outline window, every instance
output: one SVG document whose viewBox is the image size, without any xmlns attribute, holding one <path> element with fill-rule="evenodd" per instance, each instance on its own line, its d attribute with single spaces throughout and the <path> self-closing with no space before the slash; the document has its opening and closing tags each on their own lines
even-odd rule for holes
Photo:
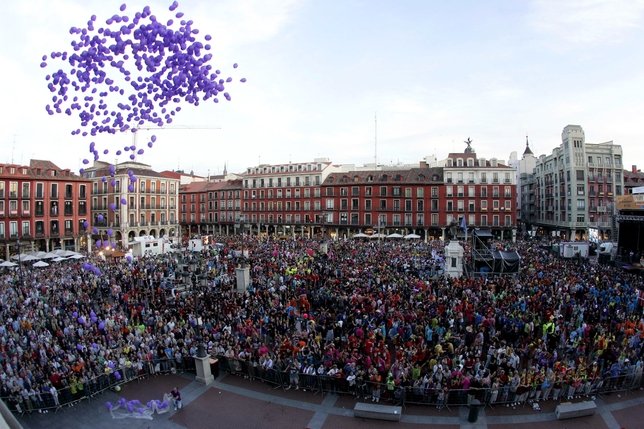
<svg viewBox="0 0 644 429">
<path fill-rule="evenodd" d="M 488 201 L 486 200 L 481 200 L 481 210 L 483 211 L 487 211 L 488 207 Z"/>
<path fill-rule="evenodd" d="M 431 197 L 434 198 L 438 198 L 438 188 L 436 187 L 432 187 L 431 190 Z"/>
<path fill-rule="evenodd" d="M 499 188 L 498 186 L 494 186 L 493 189 L 492 197 L 494 198 L 498 198 L 499 196 Z"/>
<path fill-rule="evenodd" d="M 368 199 L 366 200 L 365 201 L 365 210 L 372 210 L 372 200 Z"/>
<path fill-rule="evenodd" d="M 50 198 L 54 198 L 57 199 L 58 197 L 58 185 L 57 183 L 53 183 L 51 184 L 50 193 Z"/>
<path fill-rule="evenodd" d="M 446 206 L 446 211 L 453 211 L 453 201 L 449 200 L 451 201 L 447 201 Z"/>
<path fill-rule="evenodd" d="M 3 199 L 5 198 L 5 183 L 4 181 L 0 181 L 0 198 Z"/>
<path fill-rule="evenodd" d="M 380 203 L 380 209 L 382 210 L 386 210 L 387 208 L 387 200 L 383 199 L 381 199 L 379 205 Z"/>
<path fill-rule="evenodd" d="M 425 188 L 420 187 L 416 188 L 416 197 L 419 198 L 423 198 L 424 196 L 424 189 Z"/>
<path fill-rule="evenodd" d="M 22 185 L 22 192 L 21 196 L 23 199 L 30 198 L 30 183 L 28 182 L 23 182 Z"/>
<path fill-rule="evenodd" d="M 395 196 L 401 196 L 401 188 L 399 187 L 393 187 L 392 191 L 392 195 Z"/>
<path fill-rule="evenodd" d="M 487 198 L 488 195 L 487 190 L 487 186 L 481 186 L 480 191 L 481 191 L 481 195 L 479 195 L 483 198 Z"/>
<path fill-rule="evenodd" d="M 468 197 L 475 197 L 475 186 L 468 186 Z"/>
<path fill-rule="evenodd" d="M 453 195 L 453 186 L 449 185 L 451 186 L 446 186 L 446 196 L 448 197 L 452 197 Z"/>
<path fill-rule="evenodd" d="M 512 208 L 512 201 L 510 200 L 505 200 L 504 203 L 504 209 L 507 210 L 511 210 Z"/>
<path fill-rule="evenodd" d="M 18 198 L 18 182 L 10 182 L 10 185 L 9 198 Z"/>
<path fill-rule="evenodd" d="M 436 213 L 432 213 L 431 216 L 431 222 L 432 226 L 434 226 L 438 225 L 438 219 L 439 221 L 438 214 Z"/>
<path fill-rule="evenodd" d="M 25 215 L 30 215 L 30 201 L 28 200 L 23 200 L 22 203 L 22 214 Z"/>
<path fill-rule="evenodd" d="M 329 210 L 333 210 L 334 208 L 334 199 L 330 198 L 326 199 L 326 209 Z"/>
</svg>

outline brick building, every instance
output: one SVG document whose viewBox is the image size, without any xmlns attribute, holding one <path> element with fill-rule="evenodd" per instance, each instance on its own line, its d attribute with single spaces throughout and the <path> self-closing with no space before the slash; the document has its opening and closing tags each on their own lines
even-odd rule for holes
<svg viewBox="0 0 644 429">
<path fill-rule="evenodd" d="M 59 248 L 77 251 L 86 246 L 86 235 L 85 220 L 91 226 L 91 220 L 89 214 L 89 202 L 91 198 L 91 181 L 72 173 L 69 169 L 61 169 L 50 161 L 42 160 L 31 160 L 29 165 L 0 164 L 0 244 L 0 258 L 6 259 L 19 251 L 49 251 Z"/>
<path fill-rule="evenodd" d="M 172 241 L 180 237 L 178 212 L 179 190 L 179 180 L 170 173 L 160 173 L 155 171 L 148 165 L 132 161 L 112 165 L 98 160 L 92 167 L 85 169 L 84 176 L 91 180 L 92 192 L 91 205 L 92 223 L 97 229 L 98 233 L 93 235 L 94 240 L 109 240 L 124 248 L 136 237 L 143 236 L 165 237 Z"/>
</svg>

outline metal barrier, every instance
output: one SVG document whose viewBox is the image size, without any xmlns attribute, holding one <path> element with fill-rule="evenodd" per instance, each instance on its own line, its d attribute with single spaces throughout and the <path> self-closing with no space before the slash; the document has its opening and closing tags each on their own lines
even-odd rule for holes
<svg viewBox="0 0 644 429">
<path fill-rule="evenodd" d="M 598 396 L 642 388 L 642 373 L 626 373 L 613 377 L 557 382 L 551 386 L 520 386 L 514 389 L 507 385 L 491 388 L 456 389 L 447 387 L 439 388 L 418 384 L 404 387 L 390 383 L 376 383 L 368 380 L 356 379 L 318 374 L 293 373 L 275 368 L 264 368 L 252 362 L 218 356 L 219 371 L 266 383 L 276 389 L 295 388 L 321 394 L 331 393 L 354 396 L 358 399 L 397 405 L 416 404 L 434 406 L 439 409 L 467 405 L 474 399 L 487 406 L 511 405 L 518 406 L 549 400 L 558 402 L 583 397 Z M 180 361 L 165 359 L 157 359 L 143 363 L 140 371 L 134 366 L 115 368 L 110 372 L 83 382 L 76 381 L 64 388 L 52 392 L 42 391 L 32 395 L 23 395 L 18 392 L 10 396 L 1 398 L 12 412 L 21 414 L 56 411 L 64 407 L 73 406 L 81 401 L 91 399 L 105 391 L 127 383 L 158 374 L 171 373 L 196 372 L 194 358 L 186 357 Z"/>
<path fill-rule="evenodd" d="M 642 385 L 642 375 L 633 373 L 612 377 L 578 380 L 571 379 L 548 386 L 539 385 L 511 387 L 507 384 L 499 387 L 474 387 L 465 390 L 447 387 L 439 388 L 418 385 L 406 386 L 392 385 L 357 379 L 350 382 L 345 378 L 325 375 L 297 373 L 294 383 L 290 372 L 273 369 L 264 369 L 246 361 L 218 356 L 220 371 L 269 384 L 275 388 L 289 389 L 295 385 L 299 389 L 312 391 L 319 394 L 333 393 L 345 395 L 352 395 L 362 400 L 387 403 L 398 405 L 414 404 L 434 406 L 438 409 L 468 405 L 475 399 L 487 407 L 508 405 L 519 406 L 546 401 L 566 401 L 577 398 L 605 395 L 639 389 Z"/>
<path fill-rule="evenodd" d="M 185 357 L 180 361 L 165 359 L 156 359 L 152 361 L 143 363 L 141 370 L 138 370 L 134 364 L 126 367 L 114 368 L 108 373 L 83 381 L 76 379 L 65 380 L 66 387 L 58 389 L 35 392 L 35 394 L 27 395 L 17 392 L 9 396 L 0 398 L 12 412 L 23 415 L 35 412 L 42 413 L 55 412 L 64 407 L 71 407 L 84 400 L 89 400 L 106 391 L 133 381 L 138 381 L 157 374 L 172 373 L 195 372 L 195 366 L 194 359 L 190 357 Z"/>
</svg>

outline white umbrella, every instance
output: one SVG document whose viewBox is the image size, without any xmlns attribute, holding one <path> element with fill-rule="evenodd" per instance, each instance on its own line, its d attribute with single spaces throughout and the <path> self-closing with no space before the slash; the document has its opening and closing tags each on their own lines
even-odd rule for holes
<svg viewBox="0 0 644 429">
<path fill-rule="evenodd" d="M 67 250 L 60 256 L 66 257 L 70 257 L 80 255 L 79 253 L 73 251 Z"/>
<path fill-rule="evenodd" d="M 379 233 L 375 233 L 370 236 L 370 238 L 374 239 L 375 238 L 385 238 L 386 236 L 385 234 Z"/>
<path fill-rule="evenodd" d="M 405 239 L 417 239 L 422 238 L 419 235 L 411 233 L 404 236 Z"/>
<path fill-rule="evenodd" d="M 46 253 L 42 256 L 41 255 L 41 259 L 51 259 L 59 257 L 60 256 L 55 253 L 50 252 Z"/>
<path fill-rule="evenodd" d="M 43 261 L 39 261 L 35 263 L 34 262 L 33 267 L 39 267 L 37 268 L 49 266 L 49 264 Z"/>
<path fill-rule="evenodd" d="M 70 256 L 66 259 L 80 259 L 85 258 L 85 256 L 80 254 L 75 254 Z"/>
<path fill-rule="evenodd" d="M 64 257 L 66 251 L 62 249 L 57 249 L 52 252 L 50 252 L 59 256 Z"/>
<path fill-rule="evenodd" d="M 50 260 L 53 262 L 59 262 L 67 260 L 68 259 L 64 258 L 58 256 Z"/>
<path fill-rule="evenodd" d="M 394 233 L 387 235 L 386 238 L 403 238 L 403 235 L 398 233 Z"/>
<path fill-rule="evenodd" d="M 14 267 L 18 265 L 18 264 L 8 261 L 2 261 L 4 262 L 0 263 L 0 267 Z"/>
<path fill-rule="evenodd" d="M 353 235 L 353 238 L 367 238 L 370 237 L 366 234 L 362 233 L 358 233 Z"/>
<path fill-rule="evenodd" d="M 28 254 L 33 256 L 39 259 L 42 259 L 46 254 L 45 252 L 39 251 L 35 251 L 33 252 L 29 252 Z"/>
<path fill-rule="evenodd" d="M 17 255 L 13 255 L 12 259 L 17 260 L 21 262 L 31 261 L 36 260 L 38 260 L 38 258 L 34 256 L 26 254 L 21 254 Z"/>
</svg>

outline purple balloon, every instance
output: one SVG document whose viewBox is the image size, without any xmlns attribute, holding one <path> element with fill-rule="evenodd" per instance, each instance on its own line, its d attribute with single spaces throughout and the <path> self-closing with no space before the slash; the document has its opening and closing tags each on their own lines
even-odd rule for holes
<svg viewBox="0 0 644 429">
<path fill-rule="evenodd" d="M 102 214 L 98 214 L 97 216 L 97 220 L 100 222 L 102 222 L 104 220 L 104 216 Z"/>
<path fill-rule="evenodd" d="M 105 328 L 105 323 L 106 322 L 103 321 L 99 322 L 98 327 L 99 330 L 104 330 Z"/>
<path fill-rule="evenodd" d="M 99 239 L 98 241 L 97 239 L 95 243 L 96 247 L 100 248 L 102 245 L 102 240 Z"/>
<path fill-rule="evenodd" d="M 127 205 L 127 200 L 126 198 L 122 198 L 121 200 L 121 204 L 123 205 Z"/>
<path fill-rule="evenodd" d="M 82 224 L 84 229 L 86 229 L 88 226 L 89 225 L 87 220 L 84 220 Z"/>
<path fill-rule="evenodd" d="M 110 227 L 107 231 L 107 234 L 110 238 L 113 234 L 113 231 Z"/>
<path fill-rule="evenodd" d="M 96 235 L 97 233 L 98 235 L 98 231 L 97 227 L 93 227 L 92 230 L 92 234 Z"/>
<path fill-rule="evenodd" d="M 46 75 L 46 85 L 54 97 L 53 104 L 45 106 L 48 114 L 63 114 L 78 118 L 78 123 L 70 130 L 72 135 L 91 136 L 136 130 L 150 125 L 160 127 L 173 122 L 173 116 L 182 109 L 180 105 L 170 110 L 168 103 L 187 103 L 196 106 L 206 99 L 218 104 L 216 95 L 224 90 L 219 70 L 212 74 L 212 54 L 203 52 L 211 49 L 208 43 L 213 37 L 206 35 L 200 40 L 200 30 L 180 12 L 174 13 L 174 18 L 180 19 L 181 28 L 169 29 L 174 24 L 173 19 L 165 20 L 165 25 L 153 15 L 148 7 L 129 16 L 124 15 L 127 6 L 124 2 L 119 8 L 119 12 L 104 20 L 108 27 L 94 28 L 97 18 L 94 14 L 84 27 L 73 27 L 69 29 L 73 51 L 51 52 L 49 63 L 60 61 L 63 67 L 48 65 L 47 54 L 41 57 L 41 68 L 52 67 Z M 100 155 L 92 143 L 89 148 L 96 162 L 102 155 L 109 155 L 109 149 L 104 149 Z M 172 12 L 180 6 L 175 0 L 169 7 Z M 136 148 L 128 146 L 126 150 L 141 154 Z M 223 95 L 226 100 L 231 101 L 230 95 Z M 119 156 L 123 153 L 119 149 L 115 154 Z M 123 77 L 127 84 L 121 87 Z"/>
</svg>

